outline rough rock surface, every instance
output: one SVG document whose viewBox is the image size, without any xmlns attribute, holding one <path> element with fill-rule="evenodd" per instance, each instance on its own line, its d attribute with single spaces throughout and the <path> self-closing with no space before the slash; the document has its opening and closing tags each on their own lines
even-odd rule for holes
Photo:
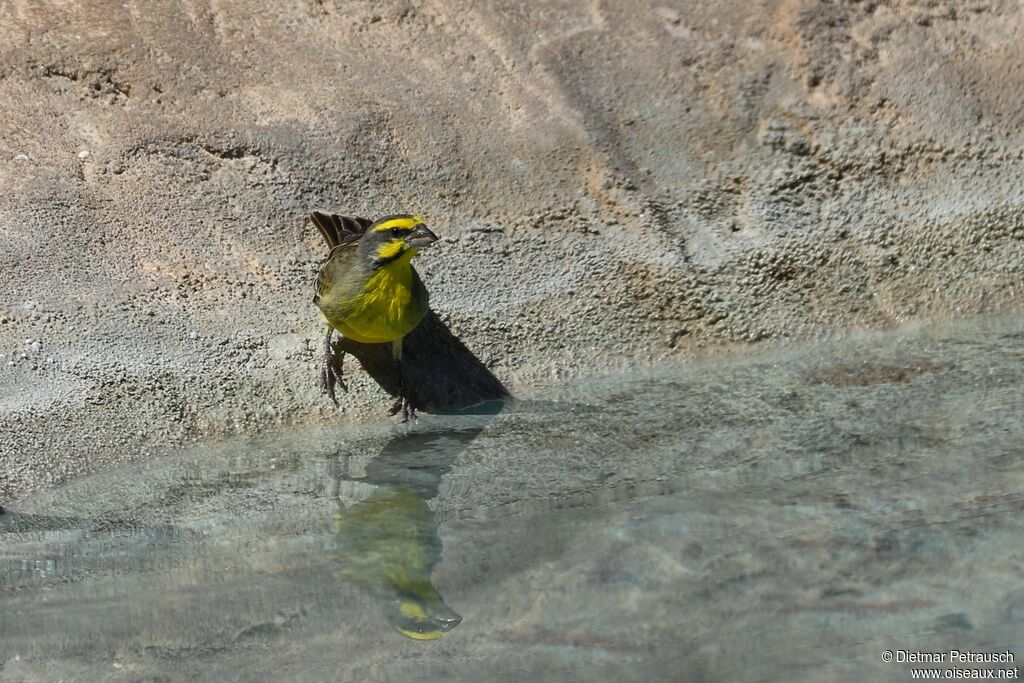
<svg viewBox="0 0 1024 683">
<path fill-rule="evenodd" d="M 369 216 L 414 209 L 445 239 L 418 260 L 440 318 L 513 390 L 539 380 L 740 344 L 1010 307 L 1018 302 L 1023 260 L 1024 8 L 1010 0 L 777 1 L 709 3 L 456 0 L 332 2 L 327 0 L 44 3 L 14 0 L 0 7 L 0 292 L 0 493 L 9 495 L 201 436 L 260 430 L 284 423 L 337 421 L 338 414 L 315 387 L 319 318 L 310 301 L 311 280 L 324 250 L 304 216 L 314 207 Z M 340 420 L 380 415 L 388 403 L 373 381 L 354 369 Z"/>
</svg>

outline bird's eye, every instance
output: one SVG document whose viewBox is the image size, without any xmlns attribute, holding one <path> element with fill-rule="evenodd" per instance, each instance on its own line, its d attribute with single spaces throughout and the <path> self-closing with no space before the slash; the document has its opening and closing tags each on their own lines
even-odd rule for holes
<svg viewBox="0 0 1024 683">
<path fill-rule="evenodd" d="M 392 228 L 390 231 L 391 236 L 396 238 L 401 236 L 403 234 L 403 230 L 400 228 Z"/>
</svg>

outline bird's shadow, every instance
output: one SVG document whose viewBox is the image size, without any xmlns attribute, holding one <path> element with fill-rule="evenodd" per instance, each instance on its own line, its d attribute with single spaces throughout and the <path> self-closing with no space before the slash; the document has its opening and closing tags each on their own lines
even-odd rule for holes
<svg viewBox="0 0 1024 683">
<path fill-rule="evenodd" d="M 405 378 L 407 398 L 415 409 L 438 414 L 499 412 L 504 401 L 511 397 L 508 391 L 490 371 L 449 329 L 431 309 L 416 328 L 404 338 L 401 371 Z M 367 373 L 386 391 L 396 397 L 400 386 L 399 364 L 393 357 L 391 344 L 364 344 L 345 338 L 335 340 L 335 351 L 342 351 L 355 357 Z"/>
</svg>

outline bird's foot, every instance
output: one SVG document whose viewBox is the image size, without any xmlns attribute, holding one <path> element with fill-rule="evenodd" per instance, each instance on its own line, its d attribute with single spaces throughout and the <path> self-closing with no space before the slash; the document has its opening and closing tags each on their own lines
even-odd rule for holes
<svg viewBox="0 0 1024 683">
<path fill-rule="evenodd" d="M 408 422 L 410 418 L 417 419 L 416 409 L 405 395 L 399 395 L 392 406 L 389 411 L 389 415 L 395 415 L 401 412 L 402 416 L 402 423 Z"/>
<path fill-rule="evenodd" d="M 335 386 L 340 386 L 342 390 L 347 391 L 347 386 L 343 380 L 342 365 L 344 353 L 335 354 L 328 350 L 326 350 L 322 359 L 320 370 L 320 379 L 321 393 L 327 395 L 337 407 L 338 403 L 335 390 Z"/>
</svg>

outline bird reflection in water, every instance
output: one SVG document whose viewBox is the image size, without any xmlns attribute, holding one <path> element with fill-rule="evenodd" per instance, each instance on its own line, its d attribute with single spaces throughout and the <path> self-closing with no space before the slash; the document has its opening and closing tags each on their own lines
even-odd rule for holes
<svg viewBox="0 0 1024 683">
<path fill-rule="evenodd" d="M 437 497 L 441 481 L 460 452 L 503 410 L 511 394 L 432 311 L 422 321 L 407 337 L 400 371 L 386 344 L 362 344 L 346 338 L 338 341 L 338 349 L 354 356 L 373 379 L 393 396 L 403 392 L 412 408 L 430 413 L 464 416 L 466 428 L 457 429 L 430 428 L 427 419 L 412 427 L 402 428 L 364 468 L 359 465 L 360 456 L 338 452 L 331 460 L 334 490 L 338 504 L 336 519 L 336 555 L 341 564 L 340 576 L 361 586 L 380 601 L 388 621 L 403 635 L 418 640 L 438 639 L 460 624 L 462 617 L 445 602 L 432 583 L 433 570 L 440 561 L 442 549 L 436 517 L 426 502 Z"/>
<path fill-rule="evenodd" d="M 419 640 L 438 639 L 458 626 L 463 618 L 446 603 L 432 583 L 432 572 L 441 559 L 442 547 L 436 518 L 427 501 L 437 496 L 442 476 L 448 472 L 455 457 L 484 427 L 453 430 L 409 430 L 393 438 L 365 468 L 365 476 L 354 477 L 350 471 L 353 456 L 338 454 L 331 459 L 334 493 L 339 506 L 335 522 L 335 551 L 341 566 L 339 576 L 360 586 L 379 601 L 388 622 L 404 636 Z"/>
</svg>

